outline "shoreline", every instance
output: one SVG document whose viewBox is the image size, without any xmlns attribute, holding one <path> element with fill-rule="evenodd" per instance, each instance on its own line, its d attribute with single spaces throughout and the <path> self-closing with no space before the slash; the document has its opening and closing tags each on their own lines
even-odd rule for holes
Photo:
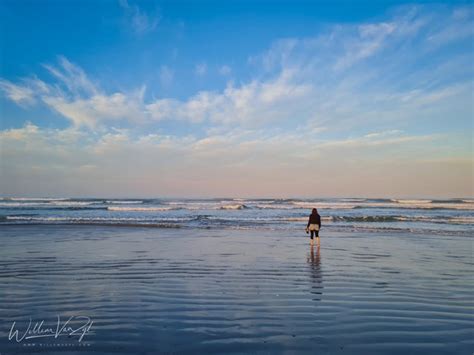
<svg viewBox="0 0 474 355">
<path fill-rule="evenodd" d="M 214 226 L 202 227 L 161 223 L 157 224 L 131 223 L 62 223 L 0 223 L 0 229 L 17 228 L 33 228 L 82 229 L 115 229 L 119 230 L 124 229 L 135 230 L 141 230 L 139 229 L 162 231 L 168 230 L 186 232 L 193 230 L 201 232 L 218 232 L 241 233 L 245 234 L 249 233 L 278 234 L 298 234 L 302 237 L 310 238 L 305 232 L 305 225 L 302 224 L 301 229 L 290 228 L 286 229 L 272 229 L 268 227 L 221 227 Z M 349 237 L 370 235 L 385 236 L 415 236 L 440 238 L 449 237 L 470 238 L 465 233 L 454 231 L 438 231 L 434 233 L 430 230 L 418 230 L 392 229 L 388 228 L 384 229 L 343 228 L 334 226 L 323 226 L 322 231 L 321 238 L 328 237 Z"/>
</svg>

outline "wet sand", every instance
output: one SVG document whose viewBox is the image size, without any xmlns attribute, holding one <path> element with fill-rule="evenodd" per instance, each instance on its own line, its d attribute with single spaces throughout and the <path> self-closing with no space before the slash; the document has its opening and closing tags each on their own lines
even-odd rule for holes
<svg viewBox="0 0 474 355">
<path fill-rule="evenodd" d="M 322 234 L 320 247 L 311 248 L 306 234 L 285 231 L 168 229 L 125 227 L 69 226 L 2 226 L 0 230 L 0 350 L 2 354 L 29 353 L 110 353 L 145 354 L 168 353 L 253 353 L 405 354 L 472 354 L 474 347 L 474 296 L 472 242 L 470 238 L 410 234 L 346 233 Z M 80 343 L 77 335 L 27 339 L 17 342 L 8 338 L 13 322 L 21 335 L 29 323 L 44 320 L 43 329 L 56 327 L 58 314 L 62 322 L 73 316 L 87 316 L 94 322 Z M 86 319 L 72 318 L 70 325 L 78 328 Z"/>
</svg>

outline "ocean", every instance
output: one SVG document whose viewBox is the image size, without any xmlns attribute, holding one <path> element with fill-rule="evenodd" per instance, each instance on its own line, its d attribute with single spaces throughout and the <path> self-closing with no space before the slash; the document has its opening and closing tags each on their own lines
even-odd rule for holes
<svg viewBox="0 0 474 355">
<path fill-rule="evenodd" d="M 117 354 L 197 353 L 272 354 L 294 353 L 315 354 L 472 354 L 474 321 L 472 237 L 474 200 L 468 198 L 445 200 L 412 200 L 345 198 L 331 199 L 255 199 L 233 198 L 203 199 L 1 198 L 0 205 L 0 347 L 2 354 L 27 354 L 39 352 L 51 354 Z M 304 231 L 311 208 L 319 208 L 323 225 L 319 242 L 313 247 Z M 54 329 L 66 323 L 70 329 L 55 337 Z"/>
<path fill-rule="evenodd" d="M 256 199 L 234 198 L 199 199 L 118 199 L 84 198 L 14 198 L 2 197 L 0 201 L 0 224 L 48 224 L 76 225 L 143 226 L 163 228 L 245 229 L 288 230 L 296 232 L 303 230 L 312 208 L 317 208 L 322 218 L 323 230 L 329 231 L 402 232 L 427 233 L 441 235 L 460 235 L 471 236 L 474 225 L 474 199 L 462 198 L 445 200 L 435 199 L 375 199 L 353 198 L 297 199 Z"/>
</svg>

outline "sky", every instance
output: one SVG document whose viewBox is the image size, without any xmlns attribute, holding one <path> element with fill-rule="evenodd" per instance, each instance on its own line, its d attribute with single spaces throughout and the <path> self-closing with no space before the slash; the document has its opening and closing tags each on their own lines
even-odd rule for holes
<svg viewBox="0 0 474 355">
<path fill-rule="evenodd" d="M 371 197 L 430 198 L 473 197 L 474 5 L 469 1 L 430 2 L 380 1 L 252 1 L 18 0 L 0 0 L 0 196 L 65 197 Z"/>
</svg>

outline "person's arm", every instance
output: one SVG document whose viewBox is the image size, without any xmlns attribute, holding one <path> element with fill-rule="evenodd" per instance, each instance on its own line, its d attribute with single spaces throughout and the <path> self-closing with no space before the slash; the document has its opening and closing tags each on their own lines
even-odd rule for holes
<svg viewBox="0 0 474 355">
<path fill-rule="evenodd" d="M 311 220 L 311 215 L 310 215 L 308 220 L 307 227 L 305 228 L 309 228 Z"/>
<path fill-rule="evenodd" d="M 318 216 L 318 223 L 320 229 L 321 227 L 321 216 Z"/>
</svg>

